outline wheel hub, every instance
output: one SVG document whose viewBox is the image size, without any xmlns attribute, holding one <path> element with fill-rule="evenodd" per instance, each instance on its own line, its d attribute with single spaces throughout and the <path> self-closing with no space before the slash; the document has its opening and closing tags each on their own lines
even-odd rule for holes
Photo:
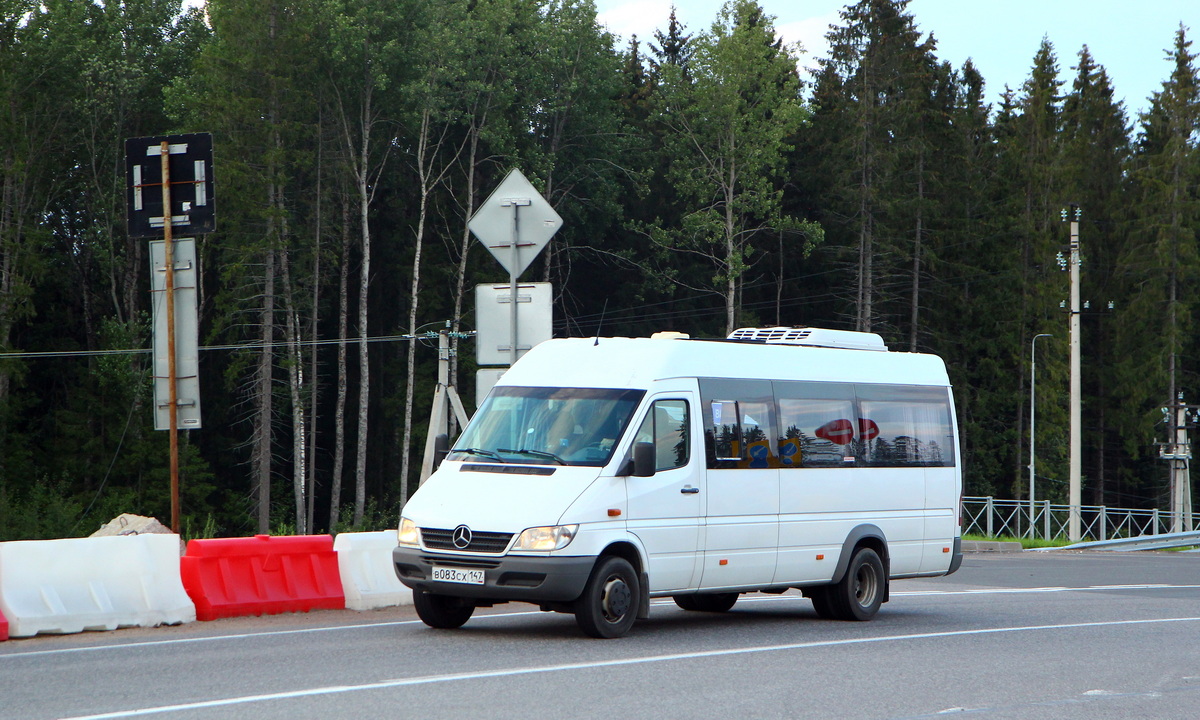
<svg viewBox="0 0 1200 720">
<path fill-rule="evenodd" d="M 602 605 L 606 619 L 613 621 L 619 620 L 629 611 L 632 601 L 632 594 L 629 586 L 621 578 L 610 578 L 605 585 Z"/>
<path fill-rule="evenodd" d="M 856 598 L 861 607 L 866 607 L 870 605 L 874 602 L 876 591 L 876 584 L 877 579 L 874 572 L 869 567 L 865 567 L 860 568 L 856 576 L 855 592 Z"/>
</svg>

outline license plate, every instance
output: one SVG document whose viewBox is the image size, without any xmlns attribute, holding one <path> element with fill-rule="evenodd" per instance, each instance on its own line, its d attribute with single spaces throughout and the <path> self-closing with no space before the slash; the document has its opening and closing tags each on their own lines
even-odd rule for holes
<svg viewBox="0 0 1200 720">
<path fill-rule="evenodd" d="M 476 569 L 469 569 L 445 567 L 438 567 L 436 566 L 432 568 L 432 579 L 436 581 L 448 582 L 466 584 L 483 585 L 485 582 L 485 575 L 484 570 Z"/>
</svg>

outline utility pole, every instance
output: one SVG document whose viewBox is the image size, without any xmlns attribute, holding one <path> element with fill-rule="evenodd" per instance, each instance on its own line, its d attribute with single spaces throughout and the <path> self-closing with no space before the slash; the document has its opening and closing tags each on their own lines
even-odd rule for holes
<svg viewBox="0 0 1200 720">
<path fill-rule="evenodd" d="M 438 382 L 431 411 L 419 484 L 423 485 L 434 470 L 436 438 L 440 435 L 449 435 L 449 422 L 451 409 L 460 427 L 464 427 L 469 419 L 449 374 L 450 359 L 453 353 L 449 341 L 451 336 L 461 339 L 470 338 L 475 333 L 457 333 L 449 330 L 450 322 L 446 321 L 446 328 L 434 333 L 427 333 L 426 337 L 436 335 L 438 342 Z"/>
<path fill-rule="evenodd" d="M 1080 368 L 1080 256 L 1079 223 L 1081 212 L 1079 206 L 1072 204 L 1069 210 L 1064 210 L 1062 214 L 1064 221 L 1070 220 L 1069 270 L 1070 274 L 1070 305 L 1069 328 L 1070 363 L 1070 413 L 1069 462 L 1069 512 L 1068 537 L 1072 543 L 1081 541 L 1081 391 Z"/>
<path fill-rule="evenodd" d="M 1164 419 L 1169 421 L 1168 433 L 1169 441 L 1160 444 L 1160 458 L 1169 463 L 1170 509 L 1171 516 L 1170 533 L 1189 532 L 1193 531 L 1192 497 L 1190 479 L 1190 460 L 1192 455 L 1187 431 L 1190 427 L 1188 415 L 1189 410 L 1195 412 L 1198 406 L 1183 404 L 1183 394 L 1179 393 L 1174 405 L 1163 408 Z"/>
</svg>

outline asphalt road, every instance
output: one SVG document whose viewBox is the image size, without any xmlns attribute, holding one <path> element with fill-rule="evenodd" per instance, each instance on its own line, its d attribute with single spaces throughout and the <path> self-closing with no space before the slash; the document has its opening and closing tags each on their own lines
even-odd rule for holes
<svg viewBox="0 0 1200 720">
<path fill-rule="evenodd" d="M 423 626 L 409 607 L 372 612 L 332 611 L 0 642 L 0 718 L 156 717 L 189 718 L 600 718 L 921 718 L 947 715 L 989 718 L 1200 718 L 1200 553 L 1050 553 L 968 554 L 960 573 L 946 578 L 894 582 L 891 600 L 869 624 L 820 620 L 799 593 L 745 596 L 724 615 L 685 612 L 662 600 L 622 640 L 590 640 L 580 634 L 571 616 L 543 613 L 520 603 L 480 611 L 459 631 L 436 631 Z"/>
</svg>

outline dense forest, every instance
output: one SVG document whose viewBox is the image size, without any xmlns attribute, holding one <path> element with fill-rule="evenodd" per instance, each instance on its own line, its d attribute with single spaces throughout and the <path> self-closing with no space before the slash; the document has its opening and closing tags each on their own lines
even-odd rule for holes
<svg viewBox="0 0 1200 720">
<path fill-rule="evenodd" d="M 1022 498 L 1027 494 L 1031 339 L 1047 332 L 1036 348 L 1038 495 L 1066 499 L 1068 372 L 1064 208 L 1081 210 L 1084 504 L 1167 508 L 1167 469 L 1154 442 L 1168 439 L 1161 409 L 1179 396 L 1197 400 L 1200 200 L 1200 88 L 1186 27 L 1163 39 L 1162 84 L 1136 118 L 1118 101 L 1102 60 L 1083 48 L 1034 47 L 1028 77 L 990 105 L 976 67 L 944 63 L 903 0 L 859 0 L 829 30 L 827 58 L 779 42 L 771 18 L 752 0 L 731 0 L 707 28 L 684 27 L 672 13 L 652 36 L 619 43 L 598 24 L 591 0 L 209 0 L 205 8 L 182 10 L 179 0 L 0 0 L 0 540 L 86 535 L 121 511 L 169 517 L 167 433 L 153 430 L 148 244 L 126 233 L 124 139 L 205 131 L 214 136 L 218 230 L 198 238 L 203 428 L 181 433 L 182 531 L 191 536 L 394 527 L 398 508 L 416 485 L 439 360 L 430 330 L 456 330 L 452 373 L 468 407 L 474 407 L 473 287 L 508 277 L 467 230 L 467 220 L 509 170 L 519 167 L 563 218 L 565 225 L 521 279 L 553 282 L 555 336 L 640 335 L 667 329 L 713 338 L 743 326 L 808 325 L 880 333 L 892 350 L 934 352 L 945 358 L 955 387 L 967 494 Z"/>
</svg>

